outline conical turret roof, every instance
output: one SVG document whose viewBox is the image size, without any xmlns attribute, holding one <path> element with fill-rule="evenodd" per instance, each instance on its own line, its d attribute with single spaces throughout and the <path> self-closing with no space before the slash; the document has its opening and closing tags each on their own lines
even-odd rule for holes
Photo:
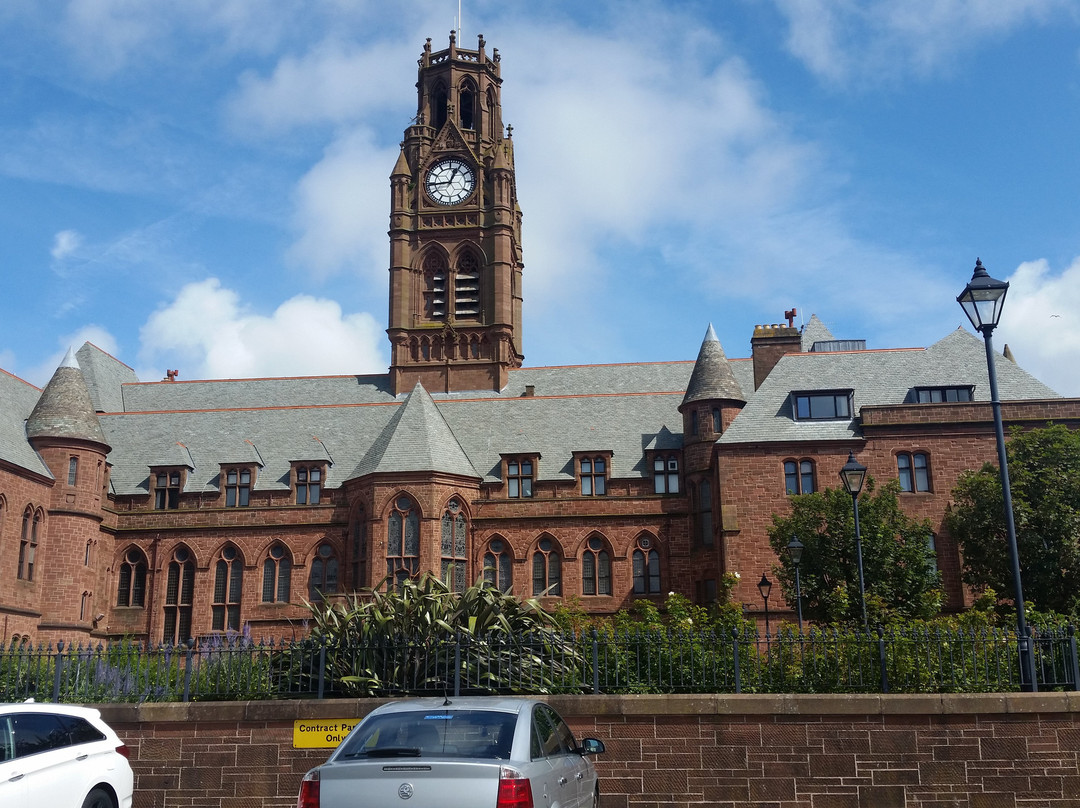
<svg viewBox="0 0 1080 808">
<path fill-rule="evenodd" d="M 420 471 L 446 473 L 479 479 L 483 476 L 477 472 L 433 400 L 419 381 L 350 475 L 351 479 L 374 473 L 394 473 Z"/>
<path fill-rule="evenodd" d="M 742 402 L 746 401 L 711 323 L 702 343 L 681 407 L 696 401 L 724 399 Z"/>
<path fill-rule="evenodd" d="M 73 349 L 69 349 L 64 359 L 43 391 L 26 423 L 27 437 L 31 439 L 40 437 L 69 438 L 92 441 L 107 445 L 100 423 L 95 412 L 87 386 Z"/>
</svg>

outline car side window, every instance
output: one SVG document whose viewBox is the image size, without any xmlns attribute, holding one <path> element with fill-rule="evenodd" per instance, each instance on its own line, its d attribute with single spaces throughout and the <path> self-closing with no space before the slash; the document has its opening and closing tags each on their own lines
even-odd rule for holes
<svg viewBox="0 0 1080 808">
<path fill-rule="evenodd" d="M 0 717 L 0 763 L 14 758 L 14 743 L 11 728 L 11 723 L 9 717 L 5 716 Z"/>
<path fill-rule="evenodd" d="M 565 752 L 574 752 L 578 747 L 572 732 L 568 726 L 558 714 L 552 712 L 552 717 L 556 724 L 556 731 L 559 737 L 560 743 Z"/>
<path fill-rule="evenodd" d="M 561 719 L 549 708 L 544 705 L 537 705 L 534 709 L 534 734 L 538 743 L 538 754 L 534 753 L 533 757 L 549 757 L 564 754 L 573 748 L 566 746 L 564 737 L 560 729 Z"/>
<path fill-rule="evenodd" d="M 27 713 L 12 716 L 15 756 L 20 758 L 69 745 L 69 736 L 63 725 L 57 716 L 43 713 Z"/>
<path fill-rule="evenodd" d="M 68 734 L 70 745 L 76 745 L 104 740 L 106 736 L 99 730 L 87 721 L 81 718 L 62 715 L 61 720 Z"/>
</svg>

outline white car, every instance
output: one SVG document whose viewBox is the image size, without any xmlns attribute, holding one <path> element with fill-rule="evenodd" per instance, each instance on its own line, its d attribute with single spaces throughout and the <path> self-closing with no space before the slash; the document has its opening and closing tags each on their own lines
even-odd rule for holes
<svg viewBox="0 0 1080 808">
<path fill-rule="evenodd" d="M 440 699 L 409 699 L 377 707 L 346 737 L 326 763 L 305 774 L 298 799 L 298 808 L 371 808 L 402 805 L 411 808 L 597 808 L 600 802 L 597 776 L 589 756 L 605 751 L 602 741 L 587 737 L 578 744 L 568 726 L 549 705 L 529 698 L 465 697 Z"/>
<path fill-rule="evenodd" d="M 9 808 L 132 808 L 133 774 L 128 759 L 128 749 L 113 730 L 102 720 L 98 710 L 70 705 L 26 702 L 15 704 L 0 704 L 0 807 Z"/>
</svg>

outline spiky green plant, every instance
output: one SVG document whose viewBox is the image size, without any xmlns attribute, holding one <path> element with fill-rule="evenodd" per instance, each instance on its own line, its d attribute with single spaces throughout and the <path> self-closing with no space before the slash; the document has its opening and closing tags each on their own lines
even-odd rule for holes
<svg viewBox="0 0 1080 808">
<path fill-rule="evenodd" d="M 425 574 L 414 580 L 406 580 L 395 588 L 380 587 L 340 600 L 306 604 L 312 616 L 311 642 L 326 649 L 326 671 L 335 686 L 354 696 L 452 690 L 456 683 L 463 689 L 486 692 L 550 692 L 555 689 L 575 689 L 580 679 L 581 657 L 559 631 L 555 619 L 533 599 L 521 600 L 481 580 L 458 594 L 435 575 Z"/>
</svg>

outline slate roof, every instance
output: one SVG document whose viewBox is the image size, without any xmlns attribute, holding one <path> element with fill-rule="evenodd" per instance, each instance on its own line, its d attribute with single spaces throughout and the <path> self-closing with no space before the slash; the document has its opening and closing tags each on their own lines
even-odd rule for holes
<svg viewBox="0 0 1080 808">
<path fill-rule="evenodd" d="M 719 440 L 720 444 L 803 441 L 843 440 L 859 435 L 856 419 L 829 421 L 797 421 L 793 418 L 791 392 L 853 390 L 853 416 L 865 405 L 905 404 L 913 387 L 973 385 L 975 401 L 990 401 L 984 342 L 961 328 L 928 348 L 877 350 L 849 352 L 788 354 L 783 357 Z M 996 360 L 999 392 L 1001 400 L 1057 398 L 1058 394 L 1012 362 L 999 355 Z"/>
<path fill-rule="evenodd" d="M 682 404 L 705 400 L 732 400 L 745 402 L 745 398 L 738 382 L 735 377 L 720 343 L 711 324 L 710 324 L 700 349 Z"/>
<path fill-rule="evenodd" d="M 26 434 L 28 438 L 43 437 L 73 438 L 101 443 L 106 442 L 96 415 L 85 380 L 77 362 L 74 351 L 70 350 L 42 392 L 26 423 Z"/>
<path fill-rule="evenodd" d="M 91 343 L 87 341 L 75 354 L 95 410 L 99 412 L 119 411 L 123 409 L 122 392 L 121 384 L 139 382 L 134 370 Z"/>
<path fill-rule="evenodd" d="M 48 468 L 27 441 L 25 423 L 41 394 L 41 390 L 5 371 L 0 370 L 0 460 L 15 466 L 51 479 L 52 475 Z"/>
<path fill-rule="evenodd" d="M 834 340 L 835 338 L 831 332 L 819 318 L 816 314 L 812 314 L 810 319 L 802 328 L 801 335 L 801 350 L 805 352 L 811 350 L 815 342 L 825 342 Z"/>
<path fill-rule="evenodd" d="M 390 394 L 386 375 L 181 382 L 130 383 L 123 365 L 94 347 L 79 352 L 90 356 L 98 403 L 120 401 L 123 410 L 88 415 L 101 425 L 102 441 L 111 446 L 112 484 L 115 494 L 147 494 L 152 466 L 187 466 L 186 491 L 218 491 L 222 464 L 249 463 L 256 467 L 255 490 L 288 490 L 292 463 L 315 460 L 327 463 L 326 486 L 334 488 L 356 475 L 385 471 L 440 471 L 499 481 L 503 454 L 536 454 L 538 480 L 573 480 L 575 452 L 610 451 L 612 477 L 649 476 L 644 453 L 682 447 L 680 405 L 693 382 L 694 362 L 677 362 L 533 368 L 512 370 L 505 390 L 430 395 L 421 388 L 397 397 Z M 850 439 L 857 431 L 853 421 L 795 422 L 791 416 L 790 392 L 854 388 L 856 410 L 868 404 L 903 404 L 914 386 L 974 385 L 976 401 L 989 399 L 983 340 L 961 329 L 926 349 L 791 354 L 783 357 L 756 392 L 751 359 L 724 360 L 747 403 L 720 440 L 722 444 Z M 8 374 L 0 375 L 0 459 L 48 476 L 49 472 L 27 441 L 23 425 L 43 392 Z M 1011 362 L 998 357 L 999 385 L 1003 399 L 1057 397 L 1054 392 Z M 110 377 L 121 391 L 104 389 Z"/>
<path fill-rule="evenodd" d="M 147 494 L 151 465 L 171 465 L 178 443 L 190 454 L 194 468 L 188 475 L 186 491 L 217 491 L 221 463 L 242 462 L 247 445 L 255 448 L 264 463 L 257 471 L 254 490 L 289 489 L 290 462 L 313 458 L 315 446 L 330 459 L 325 484 L 332 489 L 360 473 L 390 470 L 437 470 L 498 481 L 502 453 L 539 453 L 538 479 L 574 479 L 573 451 L 612 451 L 611 474 L 616 477 L 647 475 L 643 459 L 645 448 L 681 448 L 680 393 L 650 394 L 613 393 L 602 397 L 578 396 L 448 399 L 437 402 L 424 392 L 427 403 L 415 414 L 399 403 L 108 414 L 100 416 L 108 441 L 114 448 L 108 459 L 113 464 L 112 483 L 117 494 Z M 451 434 L 433 449 L 438 417 Z M 419 423 L 430 437 L 414 444 L 411 432 Z"/>
<path fill-rule="evenodd" d="M 355 469 L 349 478 L 359 478 L 369 474 L 385 472 L 440 472 L 475 478 L 481 477 L 472 465 L 455 436 L 432 399 L 418 381 L 404 403 L 400 405 Z"/>
</svg>

